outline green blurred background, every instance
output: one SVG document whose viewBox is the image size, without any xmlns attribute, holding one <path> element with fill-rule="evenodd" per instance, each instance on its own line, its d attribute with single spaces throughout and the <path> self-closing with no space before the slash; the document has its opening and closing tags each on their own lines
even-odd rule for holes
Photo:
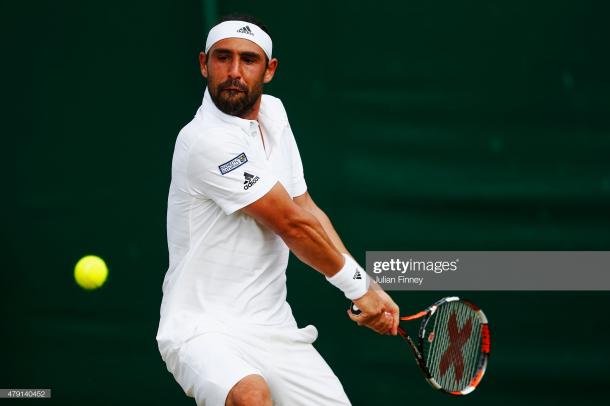
<svg viewBox="0 0 610 406">
<path fill-rule="evenodd" d="M 353 254 L 362 261 L 367 250 L 610 250 L 610 104 L 609 3 L 600 1 L 383 1 L 231 2 L 113 0 L 100 2 L 68 1 L 0 2 L 3 161 L 2 242 L 4 257 L 0 283 L 0 388 L 53 388 L 53 399 L 32 401 L 0 400 L 2 404 L 115 405 L 193 405 L 166 370 L 155 343 L 163 275 L 168 264 L 165 231 L 165 213 L 173 147 L 178 130 L 191 119 L 200 102 L 205 85 L 196 61 L 210 23 L 219 15 L 237 11 L 255 14 L 269 26 L 281 67 L 267 91 L 283 100 L 300 146 L 310 193 L 331 218 Z M 460 292 L 484 307 L 492 326 L 492 356 L 486 378 L 474 395 L 451 399 L 427 387 L 406 346 L 397 338 L 381 337 L 353 325 L 345 315 L 346 300 L 320 277 L 293 258 L 288 271 L 289 300 L 300 324 L 315 323 L 321 334 L 316 346 L 341 379 L 354 405 L 413 404 L 597 404 L 605 401 L 604 388 L 609 385 L 610 295 L 604 292 Z M 86 253 L 103 256 L 110 268 L 110 278 L 101 290 L 86 293 L 74 284 L 72 273 L 75 262 Z M 394 293 L 404 312 L 417 310 L 449 292 Z"/>
</svg>

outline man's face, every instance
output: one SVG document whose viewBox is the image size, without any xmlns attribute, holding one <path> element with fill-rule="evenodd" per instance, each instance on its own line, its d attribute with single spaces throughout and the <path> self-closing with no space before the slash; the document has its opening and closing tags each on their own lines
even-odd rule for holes
<svg viewBox="0 0 610 406">
<path fill-rule="evenodd" d="M 263 84 L 270 82 L 277 66 L 277 59 L 273 59 L 267 64 L 264 51 L 258 45 L 251 41 L 239 38 L 228 38 L 217 42 L 209 50 L 207 56 L 201 52 L 200 57 L 201 73 L 207 78 L 209 92 L 216 106 L 223 112 L 230 115 L 246 118 L 253 110 L 258 103 L 263 90 Z"/>
</svg>

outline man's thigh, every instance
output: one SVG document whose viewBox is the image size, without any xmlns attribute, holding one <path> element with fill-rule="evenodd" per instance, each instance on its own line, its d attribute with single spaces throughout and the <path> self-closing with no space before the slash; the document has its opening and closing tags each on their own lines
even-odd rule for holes
<svg viewBox="0 0 610 406">
<path fill-rule="evenodd" d="M 313 346 L 308 343 L 296 343 L 279 345 L 278 351 L 274 351 L 263 371 L 266 380 L 270 388 L 274 404 L 280 406 L 308 406 L 312 405 L 323 406 L 343 406 L 351 404 L 339 380 L 325 361 Z"/>
<path fill-rule="evenodd" d="M 226 401 L 226 406 L 272 406 L 272 400 L 269 388 L 263 377 L 259 375 L 248 375 L 237 383 L 229 392 Z"/>
<path fill-rule="evenodd" d="M 179 351 L 176 369 L 173 373 L 176 380 L 181 386 L 187 395 L 195 398 L 197 405 L 202 406 L 224 406 L 229 391 L 243 378 L 250 375 L 261 375 L 260 371 L 244 358 L 239 347 L 223 334 L 209 333 L 194 338 L 185 343 Z"/>
</svg>

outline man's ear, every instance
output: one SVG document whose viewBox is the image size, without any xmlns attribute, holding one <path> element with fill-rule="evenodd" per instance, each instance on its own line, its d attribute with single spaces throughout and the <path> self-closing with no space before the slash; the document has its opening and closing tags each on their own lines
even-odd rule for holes
<svg viewBox="0 0 610 406">
<path fill-rule="evenodd" d="M 276 70 L 278 66 L 279 62 L 276 58 L 272 58 L 269 62 L 265 71 L 264 78 L 264 83 L 266 84 L 270 82 L 273 78 Z"/>
<path fill-rule="evenodd" d="M 200 51 L 199 58 L 200 70 L 203 77 L 206 78 L 208 77 L 208 72 L 206 62 L 207 58 L 206 54 L 202 51 L 201 53 Z"/>
</svg>

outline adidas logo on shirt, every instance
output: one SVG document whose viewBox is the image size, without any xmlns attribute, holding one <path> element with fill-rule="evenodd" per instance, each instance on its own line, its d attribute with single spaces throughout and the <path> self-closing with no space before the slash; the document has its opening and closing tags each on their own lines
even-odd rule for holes
<svg viewBox="0 0 610 406">
<path fill-rule="evenodd" d="M 253 186 L 259 179 L 259 177 L 248 173 L 246 172 L 244 172 L 244 179 L 245 177 L 244 186 L 244 190 L 246 190 Z"/>
<path fill-rule="evenodd" d="M 237 30 L 237 32 L 252 35 L 254 35 L 249 27 L 250 26 L 245 26 Z"/>
<path fill-rule="evenodd" d="M 353 277 L 354 280 L 361 280 L 362 278 L 361 274 L 359 270 L 356 270 L 356 272 Z"/>
</svg>

